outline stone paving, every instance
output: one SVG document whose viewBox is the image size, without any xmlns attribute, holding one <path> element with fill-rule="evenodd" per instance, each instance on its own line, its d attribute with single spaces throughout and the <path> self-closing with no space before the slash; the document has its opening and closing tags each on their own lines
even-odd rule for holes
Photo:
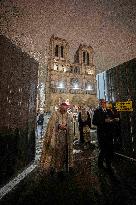
<svg viewBox="0 0 136 205">
<path fill-rule="evenodd" d="M 62 205 L 81 205 L 120 205 L 136 205 L 136 177 L 135 172 L 136 168 L 136 164 L 125 159 L 115 156 L 114 163 L 113 161 L 114 174 L 110 174 L 104 170 L 99 170 L 97 166 L 97 158 L 98 152 L 96 138 L 96 134 L 95 130 L 91 130 L 92 137 L 91 140 L 91 144 L 85 144 L 82 146 L 75 142 L 73 147 L 74 161 L 74 166 L 72 171 L 68 173 L 64 173 L 63 177 L 59 178 L 55 172 L 55 174 L 51 173 L 48 175 L 41 170 L 38 166 L 17 185 L 11 192 L 4 197 L 0 201 L 1 205 L 12 205 L 10 204 L 19 205 L 30 204 L 37 205 L 41 204 Z M 42 139 L 39 139 L 39 144 L 37 147 L 37 157 L 35 162 L 37 166 L 39 160 L 40 154 L 40 150 L 42 146 Z"/>
<path fill-rule="evenodd" d="M 56 174 L 52 175 L 48 175 L 43 172 L 38 168 L 37 168 L 18 185 L 15 190 L 11 192 L 1 200 L 1 205 L 13 204 L 16 205 L 32 204 L 36 205 L 40 204 L 63 205 L 81 205 L 89 205 L 136 205 L 136 179 L 135 172 L 136 168 L 135 164 L 117 157 L 115 159 L 113 164 L 114 168 L 114 175 L 111 175 L 105 171 L 97 169 L 97 156 L 98 152 L 97 148 L 95 144 L 85 145 L 81 146 L 75 143 L 74 148 L 75 151 L 74 156 L 74 168 L 72 172 L 68 173 L 64 173 L 63 178 L 58 178 Z"/>
</svg>

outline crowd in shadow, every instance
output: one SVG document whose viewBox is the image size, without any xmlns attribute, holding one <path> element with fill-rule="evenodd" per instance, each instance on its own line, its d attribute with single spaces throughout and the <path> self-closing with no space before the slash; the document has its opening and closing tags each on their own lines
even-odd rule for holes
<svg viewBox="0 0 136 205">
<path fill-rule="evenodd" d="M 20 189 L 17 194 L 10 199 L 15 204 L 27 204 L 28 201 L 34 204 L 45 204 L 91 204 L 98 205 L 96 204 L 106 205 L 121 204 L 126 205 L 135 204 L 133 195 L 131 196 L 129 188 L 125 183 L 124 178 L 120 173 L 125 173 L 126 167 L 121 167 L 121 161 L 117 160 L 116 167 L 114 163 L 114 149 L 113 149 L 116 126 L 119 126 L 120 120 L 117 115 L 107 108 L 105 110 L 105 101 L 101 100 L 98 108 L 95 109 L 92 116 L 84 107 L 80 107 L 76 120 L 78 127 L 79 137 L 75 139 L 73 123 L 73 116 L 67 113 L 68 105 L 64 103 L 61 104 L 58 110 L 53 113 L 50 117 L 46 132 L 44 138 L 42 153 L 38 169 L 33 173 L 32 177 L 27 178 Z M 92 141 L 92 133 L 96 136 L 96 140 L 94 144 Z M 19 194 L 19 199 L 16 198 Z M 127 168 L 127 173 L 129 173 Z"/>
<path fill-rule="evenodd" d="M 93 113 L 88 110 L 83 106 L 78 107 L 77 115 L 67 112 L 70 106 L 64 102 L 60 104 L 57 110 L 53 112 L 50 118 L 44 138 L 43 148 L 40 163 L 41 168 L 47 172 L 57 173 L 59 177 L 62 176 L 64 172 L 69 172 L 73 170 L 73 145 L 77 144 L 76 145 L 82 149 L 90 148 L 88 149 L 94 149 L 95 145 L 91 143 L 91 137 L 90 132 L 93 125 L 97 131 L 97 136 L 96 140 L 98 147 L 99 151 L 98 160 L 98 168 L 107 172 L 112 175 L 114 174 L 114 170 L 112 166 L 112 162 L 114 155 L 114 143 L 116 140 L 116 136 L 120 134 L 120 120 L 119 115 L 115 108 L 110 109 L 106 106 L 106 102 L 103 98 L 99 101 L 99 105 L 93 112 Z M 75 126 L 74 122 L 76 122 L 78 126 L 79 137 L 76 141 L 74 137 L 75 128 L 73 125 Z M 38 119 L 37 123 L 39 123 L 40 120 Z"/>
</svg>

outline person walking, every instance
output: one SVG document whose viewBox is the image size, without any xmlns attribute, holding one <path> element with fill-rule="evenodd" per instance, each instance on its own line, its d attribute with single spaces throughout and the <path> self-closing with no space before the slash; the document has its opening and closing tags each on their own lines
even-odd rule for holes
<svg viewBox="0 0 136 205">
<path fill-rule="evenodd" d="M 39 136 L 42 137 L 43 125 L 44 119 L 44 115 L 45 114 L 41 113 L 37 115 L 37 128 L 38 138 Z"/>
<path fill-rule="evenodd" d="M 99 102 L 99 106 L 94 112 L 92 123 L 93 125 L 97 126 L 97 135 L 100 152 L 99 151 L 98 162 L 98 167 L 106 169 L 109 173 L 113 172 L 111 164 L 112 162 L 114 152 L 113 149 L 113 135 L 114 123 L 116 120 L 115 118 L 114 120 L 114 115 L 112 111 L 111 110 L 106 108 L 106 102 L 104 99 L 100 99 Z M 106 164 L 106 167 L 104 167 L 104 160 Z"/>
</svg>

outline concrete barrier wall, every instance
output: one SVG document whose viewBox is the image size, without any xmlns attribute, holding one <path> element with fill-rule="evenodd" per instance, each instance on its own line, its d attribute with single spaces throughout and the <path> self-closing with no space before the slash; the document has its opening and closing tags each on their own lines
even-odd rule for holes
<svg viewBox="0 0 136 205">
<path fill-rule="evenodd" d="M 17 174 L 20 170 L 26 166 L 34 159 L 35 151 L 35 136 L 36 114 L 36 97 L 37 93 L 38 71 L 38 63 L 26 53 L 24 52 L 10 41 L 9 39 L 2 35 L 0 35 L 0 54 L 1 72 L 0 77 L 1 87 L 0 110 L 0 173 L 0 185 L 5 183 L 13 176 Z"/>
</svg>

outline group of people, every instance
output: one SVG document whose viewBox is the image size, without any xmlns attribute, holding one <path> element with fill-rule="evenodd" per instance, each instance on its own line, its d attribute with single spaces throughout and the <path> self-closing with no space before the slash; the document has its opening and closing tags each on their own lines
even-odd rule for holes
<svg viewBox="0 0 136 205">
<path fill-rule="evenodd" d="M 57 111 L 54 112 L 50 119 L 49 127 L 48 125 L 46 135 L 44 139 L 44 145 L 43 152 L 41 160 L 41 163 L 48 167 L 47 164 L 51 166 L 58 174 L 62 173 L 64 169 L 64 164 L 66 170 L 73 166 L 72 153 L 73 146 L 72 134 L 69 121 L 70 119 L 69 115 L 67 112 L 68 107 L 69 107 L 66 103 L 62 103 Z M 115 134 L 114 129 L 115 131 L 115 125 L 120 121 L 118 113 L 106 107 L 106 102 L 103 98 L 99 102 L 99 106 L 94 112 L 91 120 L 90 113 L 84 108 L 86 107 L 81 107 L 78 113 L 78 121 L 80 138 L 79 141 L 82 145 L 85 142 L 83 129 L 87 126 L 90 130 L 92 124 L 97 126 L 97 137 L 99 146 L 98 167 L 104 169 L 106 169 L 111 172 L 113 167 L 111 166 L 113 157 L 113 139 Z M 105 162 L 106 168 L 104 165 Z"/>
<path fill-rule="evenodd" d="M 83 130 L 85 126 L 88 126 L 91 130 L 91 124 L 97 126 L 97 137 L 99 148 L 98 163 L 98 167 L 106 170 L 111 173 L 112 173 L 112 165 L 111 167 L 113 157 L 114 155 L 113 142 L 114 138 L 116 142 L 116 135 L 119 135 L 120 123 L 119 113 L 116 111 L 115 107 L 111 108 L 108 107 L 106 102 L 104 99 L 100 99 L 99 101 L 99 105 L 98 107 L 94 112 L 91 119 L 89 112 L 84 109 L 83 107 L 79 113 L 78 118 L 79 127 L 80 139 L 79 141 L 81 144 L 85 142 Z M 103 165 L 105 164 L 106 166 Z"/>
</svg>

